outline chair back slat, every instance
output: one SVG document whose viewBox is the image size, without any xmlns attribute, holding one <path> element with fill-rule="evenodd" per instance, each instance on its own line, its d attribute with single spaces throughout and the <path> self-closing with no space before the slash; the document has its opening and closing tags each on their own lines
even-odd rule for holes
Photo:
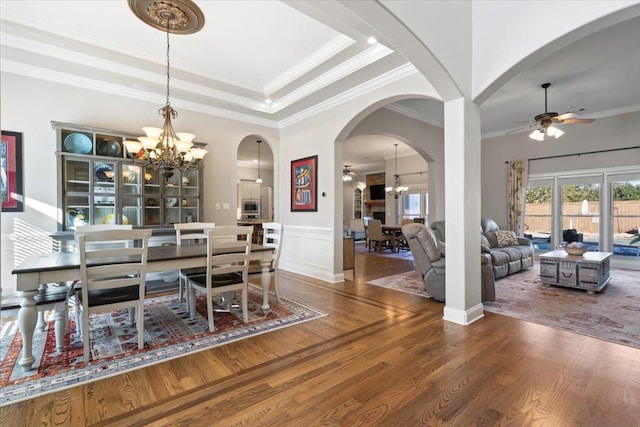
<svg viewBox="0 0 640 427">
<path fill-rule="evenodd" d="M 178 246 L 188 242 L 195 242 L 199 240 L 205 241 L 207 237 L 206 229 L 215 228 L 215 223 L 195 222 L 190 223 L 177 223 L 173 225 L 176 233 L 176 242 Z"/>
<path fill-rule="evenodd" d="M 284 228 L 282 224 L 274 222 L 270 222 L 268 223 L 263 223 L 264 236 L 263 237 L 263 246 L 271 247 L 274 248 L 273 255 L 272 268 L 277 269 L 278 267 L 281 250 L 283 239 L 283 234 Z"/>
<path fill-rule="evenodd" d="M 207 279 L 210 282 L 213 275 L 224 274 L 235 272 L 241 272 L 245 281 L 248 275 L 249 261 L 249 257 L 251 250 L 251 239 L 253 231 L 253 226 L 224 226 L 206 230 L 208 233 L 208 250 Z M 234 253 L 216 254 L 217 250 L 223 249 L 226 251 L 232 248 L 238 252 Z M 239 236 L 244 236 L 244 240 L 239 240 Z M 208 282 L 208 287 L 212 284 Z"/>
</svg>

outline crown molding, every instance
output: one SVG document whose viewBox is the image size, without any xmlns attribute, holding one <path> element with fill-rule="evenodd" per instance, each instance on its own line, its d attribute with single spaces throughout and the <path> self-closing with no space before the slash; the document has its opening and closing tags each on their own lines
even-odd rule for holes
<svg viewBox="0 0 640 427">
<path fill-rule="evenodd" d="M 356 86 L 351 89 L 317 104 L 296 114 L 294 114 L 285 119 L 279 121 L 279 127 L 283 128 L 348 101 L 361 95 L 377 89 L 419 72 L 412 63 L 406 63 L 401 66 L 380 75 L 375 78 Z"/>
<path fill-rule="evenodd" d="M 368 49 L 353 57 L 320 76 L 297 89 L 290 92 L 272 104 L 273 112 L 277 112 L 293 103 L 310 95 L 349 75 L 354 73 L 368 65 L 377 61 L 394 52 L 380 44 L 379 44 Z"/>
<path fill-rule="evenodd" d="M 425 123 L 434 126 L 441 128 L 444 128 L 444 123 L 437 119 L 428 115 L 404 106 L 395 103 L 386 105 L 384 108 Z"/>
<path fill-rule="evenodd" d="M 353 44 L 356 41 L 344 35 L 341 35 L 335 38 L 321 49 L 315 52 L 265 85 L 264 90 L 265 96 L 268 96 L 290 84 L 321 64 L 327 61 Z"/>
<path fill-rule="evenodd" d="M 3 59 L 0 62 L 0 71 L 37 79 L 105 93 L 160 104 L 164 104 L 166 100 L 164 95 L 154 94 L 126 86 L 109 83 L 93 79 L 20 63 Z M 249 114 L 239 113 L 190 101 L 173 96 L 172 101 L 177 108 L 250 123 L 271 128 L 278 128 L 278 121 L 260 118 Z"/>
</svg>

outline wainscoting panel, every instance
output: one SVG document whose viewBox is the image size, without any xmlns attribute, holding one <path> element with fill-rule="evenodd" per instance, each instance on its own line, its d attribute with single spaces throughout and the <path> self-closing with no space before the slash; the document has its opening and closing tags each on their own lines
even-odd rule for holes
<svg viewBox="0 0 640 427">
<path fill-rule="evenodd" d="M 293 226 L 284 224 L 282 255 L 280 261 L 280 269 L 312 277 L 332 283 L 343 282 L 343 274 L 336 275 L 333 271 L 333 260 L 334 236 L 333 229 L 329 228 L 297 226 Z"/>
</svg>

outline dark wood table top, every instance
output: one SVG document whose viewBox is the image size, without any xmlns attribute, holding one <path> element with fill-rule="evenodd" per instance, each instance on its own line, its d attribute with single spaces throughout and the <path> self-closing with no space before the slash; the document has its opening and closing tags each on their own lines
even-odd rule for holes
<svg viewBox="0 0 640 427">
<path fill-rule="evenodd" d="M 32 255 L 12 270 L 12 274 L 23 274 L 33 272 L 63 270 L 71 268 L 79 268 L 80 264 L 78 252 L 51 252 L 53 253 L 38 254 Z M 206 256 L 206 244 L 153 246 L 148 248 L 148 263 L 175 259 L 196 258 Z M 252 253 L 256 252 L 273 251 L 273 248 L 252 243 L 251 248 Z M 222 249 L 216 253 L 223 253 L 226 251 Z"/>
</svg>

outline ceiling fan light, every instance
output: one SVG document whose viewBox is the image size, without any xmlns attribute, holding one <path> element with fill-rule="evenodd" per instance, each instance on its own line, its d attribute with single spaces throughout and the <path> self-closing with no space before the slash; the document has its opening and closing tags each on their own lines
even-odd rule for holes
<svg viewBox="0 0 640 427">
<path fill-rule="evenodd" d="M 529 136 L 530 138 L 535 140 L 538 141 L 543 141 L 544 139 L 544 134 L 543 132 L 539 130 L 534 130 Z"/>
<path fill-rule="evenodd" d="M 550 126 L 547 130 L 547 135 L 555 137 L 556 139 L 563 135 L 565 133 L 559 129 L 552 126 Z"/>
<path fill-rule="evenodd" d="M 347 173 L 348 174 L 343 174 L 342 180 L 345 182 L 351 181 L 352 179 L 352 177 Z"/>
</svg>

